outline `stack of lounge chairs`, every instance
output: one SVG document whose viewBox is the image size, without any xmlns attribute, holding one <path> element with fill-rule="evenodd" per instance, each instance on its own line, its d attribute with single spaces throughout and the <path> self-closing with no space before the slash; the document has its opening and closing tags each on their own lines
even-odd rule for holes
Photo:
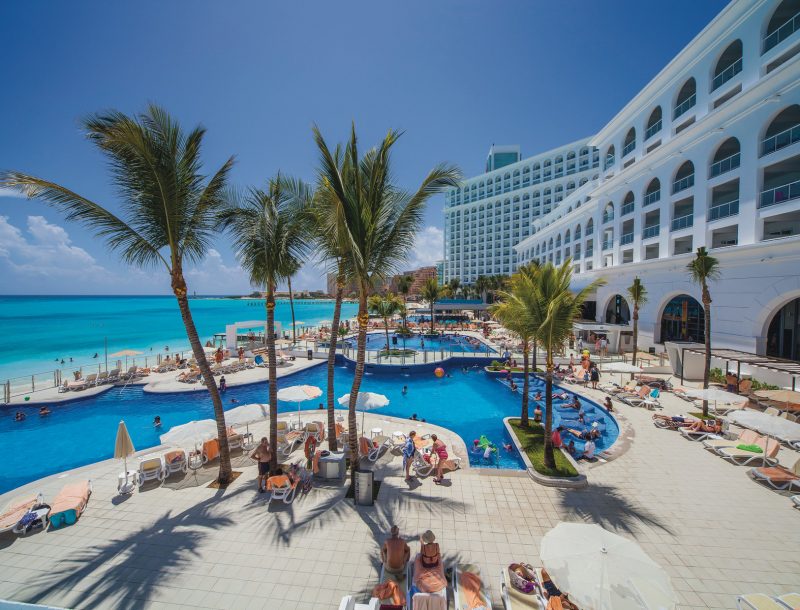
<svg viewBox="0 0 800 610">
<path fill-rule="evenodd" d="M 87 505 L 92 492 L 92 482 L 89 480 L 66 485 L 55 498 L 50 506 L 50 513 L 49 517 L 51 528 L 56 529 L 66 525 L 71 525 L 77 522 Z"/>
</svg>

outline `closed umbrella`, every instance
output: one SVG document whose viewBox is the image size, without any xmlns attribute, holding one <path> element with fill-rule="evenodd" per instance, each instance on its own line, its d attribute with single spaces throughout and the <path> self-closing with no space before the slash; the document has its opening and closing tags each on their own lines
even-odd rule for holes
<svg viewBox="0 0 800 610">
<path fill-rule="evenodd" d="M 359 392 L 356 401 L 356 409 L 362 411 L 362 423 L 361 421 L 362 436 L 364 429 L 364 422 L 365 412 L 371 410 L 383 407 L 389 405 L 389 399 L 385 395 L 369 392 Z M 349 406 L 350 398 L 350 393 L 341 396 L 338 400 L 339 404 L 345 406 Z"/>
<path fill-rule="evenodd" d="M 740 404 L 749 400 L 747 397 L 717 388 L 709 388 L 705 389 L 692 389 L 686 391 L 686 395 L 693 398 L 714 402 L 714 411 L 717 412 L 717 403 L 730 404 Z"/>
<path fill-rule="evenodd" d="M 322 395 L 322 389 L 316 386 L 304 385 L 297 385 L 280 389 L 277 394 L 277 398 L 282 401 L 289 402 L 298 402 L 298 426 L 300 422 L 300 404 L 308 400 L 312 400 Z"/>
<path fill-rule="evenodd" d="M 135 453 L 135 448 L 124 421 L 120 421 L 117 432 L 115 442 L 114 459 L 123 459 L 124 463 L 125 480 L 119 489 L 120 493 L 131 493 L 134 488 L 134 483 L 128 480 L 127 457 Z"/>
<path fill-rule="evenodd" d="M 667 573 L 633 541 L 608 531 L 596 524 L 566 523 L 561 522 L 544 536 L 541 542 L 540 555 L 542 563 L 557 587 L 568 594 L 573 602 L 584 610 L 665 610 L 677 608 L 677 600 Z"/>
</svg>

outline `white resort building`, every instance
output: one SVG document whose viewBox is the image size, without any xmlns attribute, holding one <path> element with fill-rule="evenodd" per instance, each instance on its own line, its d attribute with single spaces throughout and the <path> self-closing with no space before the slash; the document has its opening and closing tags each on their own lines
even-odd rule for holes
<svg viewBox="0 0 800 610">
<path fill-rule="evenodd" d="M 598 323 L 628 326 L 631 314 L 626 289 L 638 275 L 648 290 L 648 302 L 640 313 L 640 346 L 647 347 L 673 340 L 703 341 L 704 327 L 699 287 L 691 283 L 685 269 L 698 247 L 704 246 L 720 261 L 722 277 L 711 285 L 714 346 L 797 360 L 800 356 L 800 66 L 800 0 L 734 0 L 594 136 L 541 155 L 498 168 L 470 180 L 448 193 L 445 211 L 445 275 L 470 283 L 478 276 L 513 272 L 517 266 L 534 260 L 558 264 L 570 257 L 574 262 L 576 288 L 602 276 L 607 282 L 584 312 Z"/>
</svg>

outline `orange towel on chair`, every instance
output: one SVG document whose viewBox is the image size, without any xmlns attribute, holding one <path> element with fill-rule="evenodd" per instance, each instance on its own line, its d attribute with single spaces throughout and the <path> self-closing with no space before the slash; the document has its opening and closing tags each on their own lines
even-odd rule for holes
<svg viewBox="0 0 800 610">
<path fill-rule="evenodd" d="M 377 598 L 382 601 L 390 599 L 392 604 L 399 606 L 405 606 L 405 593 L 400 589 L 395 581 L 388 580 L 375 586 L 372 592 L 372 596 Z"/>
<path fill-rule="evenodd" d="M 203 454 L 207 456 L 207 460 L 211 461 L 215 459 L 219 456 L 219 443 L 218 439 L 207 440 L 203 445 Z"/>
<path fill-rule="evenodd" d="M 285 475 L 276 475 L 268 478 L 266 484 L 266 489 L 271 490 L 274 488 L 281 488 L 286 487 L 293 486 L 289 477 Z"/>
<path fill-rule="evenodd" d="M 470 572 L 463 572 L 460 576 L 460 583 L 468 609 L 481 608 L 485 606 L 481 591 L 482 583 L 479 576 Z"/>
<path fill-rule="evenodd" d="M 312 468 L 313 474 L 317 474 L 319 471 L 319 461 L 321 456 L 322 450 L 318 448 L 315 452 L 312 459 Z"/>
<path fill-rule="evenodd" d="M 359 449 L 361 454 L 366 455 L 372 450 L 373 446 L 371 441 L 365 437 L 361 437 L 359 441 Z"/>
</svg>

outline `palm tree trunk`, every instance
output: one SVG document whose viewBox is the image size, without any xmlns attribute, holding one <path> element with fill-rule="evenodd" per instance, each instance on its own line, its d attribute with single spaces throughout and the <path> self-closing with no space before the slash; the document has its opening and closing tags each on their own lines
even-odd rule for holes
<svg viewBox="0 0 800 610">
<path fill-rule="evenodd" d="M 434 307 L 435 301 L 431 299 L 431 335 L 435 334 L 434 333 Z"/>
<path fill-rule="evenodd" d="M 705 280 L 702 285 L 702 297 L 704 309 L 704 335 L 705 353 L 704 364 L 703 387 L 706 390 L 709 386 L 709 382 L 711 359 L 711 299 L 709 290 Z M 708 417 L 708 400 L 703 400 L 703 416 Z"/>
<path fill-rule="evenodd" d="M 537 357 L 538 343 L 535 338 L 532 343 L 532 352 L 533 356 L 532 363 L 532 369 L 535 375 L 538 367 L 537 362 Z"/>
<path fill-rule="evenodd" d="M 278 402 L 277 395 L 277 375 L 275 341 L 275 331 L 274 314 L 275 304 L 274 285 L 269 284 L 267 288 L 266 310 L 267 316 L 267 347 L 269 399 L 270 409 L 270 445 L 272 448 L 272 456 L 270 464 L 270 468 L 273 473 L 276 469 L 278 464 L 277 415 Z"/>
<path fill-rule="evenodd" d="M 330 451 L 337 451 L 337 444 L 335 422 L 335 408 L 334 379 L 336 351 L 338 342 L 338 333 L 343 295 L 344 287 L 341 274 L 337 278 L 337 285 L 335 305 L 333 314 L 329 352 L 328 356 L 327 385 L 327 412 L 328 434 L 328 443 Z"/>
<path fill-rule="evenodd" d="M 520 424 L 524 427 L 529 427 L 529 352 L 528 341 L 523 342 L 523 370 L 524 376 L 523 385 L 522 408 Z"/>
<path fill-rule="evenodd" d="M 181 315 L 192 351 L 212 400 L 219 441 L 220 461 L 218 481 L 221 485 L 225 485 L 231 481 L 232 471 L 227 433 L 222 402 L 211 368 L 207 360 L 190 311 L 185 280 L 181 270 L 173 271 L 172 282 L 172 288 L 177 300 Z"/>
<path fill-rule="evenodd" d="M 637 361 L 638 339 L 638 329 L 639 309 L 637 304 L 634 304 L 633 317 L 633 348 L 632 365 L 635 366 Z"/>
<path fill-rule="evenodd" d="M 555 469 L 554 449 L 552 441 L 552 407 L 553 367 L 552 351 L 548 348 L 547 355 L 546 373 L 545 416 L 544 460 L 545 468 Z"/>
<path fill-rule="evenodd" d="M 356 404 L 365 366 L 365 355 L 369 315 L 367 311 L 367 297 L 368 287 L 363 282 L 359 294 L 357 353 L 353 382 L 351 387 L 348 418 L 349 435 L 348 433 L 351 457 L 351 485 L 355 485 L 355 472 L 360 463 L 359 450 L 359 438 L 357 424 Z"/>
<path fill-rule="evenodd" d="M 294 306 L 293 299 L 293 293 L 291 281 L 291 277 L 287 278 L 289 296 L 292 321 L 292 341 L 294 346 L 296 343 L 296 322 Z"/>
<path fill-rule="evenodd" d="M 387 357 L 389 354 L 390 347 L 389 336 L 389 322 L 388 318 L 384 317 L 385 333 L 386 341 L 387 353 Z"/>
</svg>

